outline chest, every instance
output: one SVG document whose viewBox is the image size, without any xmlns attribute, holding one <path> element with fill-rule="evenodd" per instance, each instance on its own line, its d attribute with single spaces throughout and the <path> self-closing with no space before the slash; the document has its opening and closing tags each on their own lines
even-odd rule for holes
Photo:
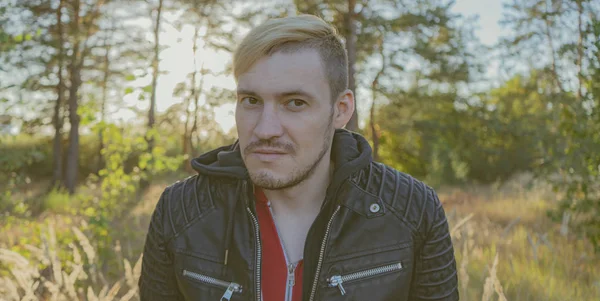
<svg viewBox="0 0 600 301">
<path fill-rule="evenodd" d="M 303 259 L 304 246 L 306 242 L 307 234 L 310 228 L 312 221 L 307 221 L 301 218 L 292 216 L 282 216 L 272 215 L 273 225 L 275 229 L 274 233 L 278 238 L 282 246 L 282 248 L 290 263 L 295 263 L 302 259 Z"/>
<path fill-rule="evenodd" d="M 393 215 L 389 214 L 374 218 L 366 218 L 348 208 L 341 208 L 328 220 L 327 229 L 322 229 L 325 235 L 321 237 L 306 237 L 311 225 L 289 216 L 273 215 L 271 225 L 277 239 L 260 239 L 269 228 L 258 205 L 255 215 L 248 209 L 238 206 L 239 211 L 235 215 L 224 209 L 216 209 L 193 224 L 171 242 L 174 262 L 174 272 L 184 300 L 217 300 L 224 296 L 227 301 L 257 300 L 271 293 L 287 296 L 304 292 L 302 298 L 309 299 L 312 291 L 313 300 L 406 300 L 411 276 L 413 252 L 409 234 L 403 234 L 404 228 Z M 277 259 L 277 252 L 270 252 L 274 247 L 266 245 L 274 240 L 277 246 L 284 245 L 288 251 L 289 262 L 296 262 L 303 257 L 304 244 L 316 246 L 308 251 L 302 268 L 288 274 L 285 264 L 273 265 L 278 269 L 282 268 L 283 272 L 270 272 L 265 264 L 276 262 L 283 263 L 283 258 Z M 232 235 L 226 235 L 230 227 Z"/>
</svg>

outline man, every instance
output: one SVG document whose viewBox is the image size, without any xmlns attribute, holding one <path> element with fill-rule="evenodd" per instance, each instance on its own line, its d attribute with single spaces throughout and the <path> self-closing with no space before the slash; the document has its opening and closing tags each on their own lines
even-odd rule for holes
<svg viewBox="0 0 600 301">
<path fill-rule="evenodd" d="M 359 135 L 342 129 L 349 120 L 355 108 L 353 94 L 347 87 L 347 54 L 334 29 L 318 17 L 303 15 L 271 20 L 252 30 L 240 44 L 234 55 L 234 76 L 237 82 L 236 125 L 239 139 L 235 144 L 217 149 L 192 160 L 192 165 L 198 174 L 170 186 L 164 191 L 153 214 L 146 241 L 139 287 L 142 300 L 254 300 L 261 301 L 346 300 L 458 300 L 456 265 L 445 213 L 434 191 L 419 181 L 371 159 L 371 150 L 367 141 Z"/>
</svg>

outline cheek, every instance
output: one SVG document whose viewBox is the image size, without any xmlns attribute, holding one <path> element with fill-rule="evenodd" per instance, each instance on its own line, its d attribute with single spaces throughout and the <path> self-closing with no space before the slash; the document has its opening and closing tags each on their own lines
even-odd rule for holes
<svg viewBox="0 0 600 301">
<path fill-rule="evenodd" d="M 329 130 L 328 124 L 329 116 L 323 117 L 319 117 L 315 116 L 314 118 L 306 119 L 294 127 L 288 127 L 288 132 L 296 145 L 302 153 L 317 153 L 321 151 L 326 135 L 324 132 Z"/>
<path fill-rule="evenodd" d="M 236 128 L 240 144 L 240 146 L 244 147 L 249 142 L 247 141 L 251 139 L 252 133 L 252 129 L 247 119 L 248 118 L 242 118 L 237 113 L 235 117 L 236 123 Z"/>
<path fill-rule="evenodd" d="M 239 132 L 244 132 L 252 131 L 253 121 L 253 117 L 249 112 L 245 112 L 242 110 L 237 110 L 235 114 L 235 120 L 238 131 Z"/>
</svg>

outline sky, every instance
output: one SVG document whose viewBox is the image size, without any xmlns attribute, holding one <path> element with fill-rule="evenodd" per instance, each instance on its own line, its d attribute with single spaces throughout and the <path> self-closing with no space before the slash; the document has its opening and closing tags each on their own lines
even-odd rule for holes
<svg viewBox="0 0 600 301">
<path fill-rule="evenodd" d="M 157 111 L 163 111 L 175 103 L 182 100 L 172 97 L 172 91 L 176 84 L 185 80 L 187 74 L 193 71 L 191 44 L 192 28 L 185 28 L 180 32 L 166 25 L 164 33 L 161 37 L 169 47 L 161 55 L 162 60 L 160 66 L 161 70 L 169 72 L 160 76 L 157 91 Z M 502 0 L 456 0 L 453 11 L 467 17 L 478 16 L 478 26 L 475 33 L 482 43 L 489 46 L 494 45 L 502 33 L 502 29 L 498 23 L 502 16 Z M 198 64 L 204 62 L 205 66 L 216 71 L 223 70 L 224 66 L 230 61 L 230 54 L 222 52 L 205 51 L 198 55 Z M 234 106 L 233 102 L 215 109 L 215 118 L 226 132 L 234 126 Z M 214 86 L 231 89 L 235 89 L 235 82 L 231 76 L 223 76 L 217 77 L 209 76 L 205 80 L 206 89 Z M 368 103 L 363 102 L 359 107 L 359 116 L 366 116 Z M 134 117 L 126 111 L 117 114 L 120 118 L 127 119 Z M 126 101 L 135 103 L 138 96 L 130 95 Z M 137 102 L 142 108 L 146 104 Z M 494 64 L 490 64 L 490 68 L 494 68 Z M 491 69 L 488 73 L 495 73 Z"/>
<path fill-rule="evenodd" d="M 481 41 L 488 46 L 492 46 L 498 39 L 502 33 L 502 29 L 498 23 L 502 16 L 502 0 L 456 0 L 453 10 L 454 12 L 462 14 L 466 16 L 479 16 L 479 28 L 476 33 Z"/>
</svg>

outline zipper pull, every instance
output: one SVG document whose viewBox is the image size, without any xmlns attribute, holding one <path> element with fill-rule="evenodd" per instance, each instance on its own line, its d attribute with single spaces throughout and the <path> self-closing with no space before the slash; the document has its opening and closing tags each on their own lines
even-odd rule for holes
<svg viewBox="0 0 600 301">
<path fill-rule="evenodd" d="M 223 301 L 229 301 L 231 298 L 234 292 L 239 291 L 240 287 L 238 284 L 232 282 L 227 288 L 227 289 L 224 294 L 221 298 L 220 300 Z"/>
<path fill-rule="evenodd" d="M 332 276 L 329 280 L 329 286 L 331 287 L 335 287 L 337 286 L 341 293 L 341 295 L 345 295 L 346 293 L 346 292 L 342 284 L 343 282 L 343 281 L 342 277 L 338 275 L 339 276 Z"/>
<path fill-rule="evenodd" d="M 288 285 L 291 289 L 295 284 L 295 266 L 294 264 L 290 264 L 288 267 Z"/>
</svg>

